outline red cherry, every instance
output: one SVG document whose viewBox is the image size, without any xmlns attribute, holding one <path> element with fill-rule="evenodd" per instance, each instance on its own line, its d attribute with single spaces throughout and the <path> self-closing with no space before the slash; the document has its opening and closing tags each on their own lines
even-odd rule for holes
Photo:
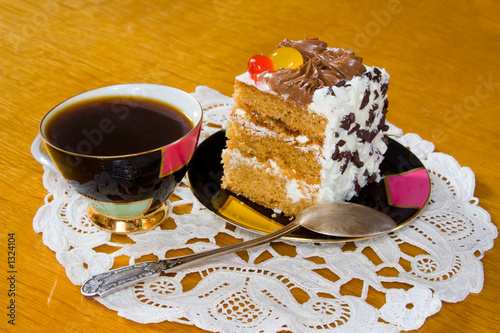
<svg viewBox="0 0 500 333">
<path fill-rule="evenodd" d="M 251 77 L 255 82 L 256 80 L 258 75 L 263 72 L 269 70 L 269 71 L 273 71 L 274 67 L 273 62 L 271 58 L 261 54 L 260 55 L 256 55 L 250 58 L 247 65 L 248 72 L 250 73 Z"/>
</svg>

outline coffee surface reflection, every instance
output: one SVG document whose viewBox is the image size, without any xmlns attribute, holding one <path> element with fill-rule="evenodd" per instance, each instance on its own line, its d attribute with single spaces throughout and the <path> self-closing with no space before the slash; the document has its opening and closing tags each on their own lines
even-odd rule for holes
<svg viewBox="0 0 500 333">
<path fill-rule="evenodd" d="M 107 96 L 79 102 L 62 109 L 48 121 L 46 131 L 48 141 L 58 148 L 74 153 L 97 156 L 111 156 L 133 154 L 156 149 L 174 142 L 189 132 L 193 127 L 193 123 L 181 111 L 170 105 L 154 100 L 131 96 Z"/>
</svg>

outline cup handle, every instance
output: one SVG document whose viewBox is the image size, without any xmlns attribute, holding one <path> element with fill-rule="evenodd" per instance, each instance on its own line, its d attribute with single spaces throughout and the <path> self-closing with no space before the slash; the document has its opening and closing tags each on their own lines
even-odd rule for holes
<svg viewBox="0 0 500 333">
<path fill-rule="evenodd" d="M 44 166 L 47 167 L 53 171 L 54 171 L 58 172 L 58 170 L 54 163 L 48 154 L 44 151 L 42 146 L 43 146 L 40 134 L 38 134 L 34 140 L 31 146 L 31 153 L 37 162 L 38 162 Z"/>
</svg>

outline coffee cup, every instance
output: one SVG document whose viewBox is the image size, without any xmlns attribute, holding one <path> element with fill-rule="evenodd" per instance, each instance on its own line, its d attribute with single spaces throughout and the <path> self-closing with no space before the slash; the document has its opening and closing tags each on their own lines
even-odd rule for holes
<svg viewBox="0 0 500 333">
<path fill-rule="evenodd" d="M 31 152 L 37 161 L 50 169 L 59 171 L 73 189 L 88 202 L 87 214 L 90 220 L 101 229 L 120 234 L 143 232 L 155 228 L 168 218 L 168 199 L 184 177 L 198 142 L 202 123 L 202 108 L 197 100 L 189 94 L 175 88 L 152 84 L 124 84 L 95 89 L 72 97 L 50 110 L 41 121 L 39 133 L 32 145 Z"/>
</svg>

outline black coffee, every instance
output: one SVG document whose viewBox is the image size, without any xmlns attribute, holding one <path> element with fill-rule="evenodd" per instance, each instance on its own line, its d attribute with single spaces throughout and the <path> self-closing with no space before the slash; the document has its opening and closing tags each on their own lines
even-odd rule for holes
<svg viewBox="0 0 500 333">
<path fill-rule="evenodd" d="M 74 104 L 63 110 L 49 120 L 45 131 L 48 141 L 56 147 L 79 154 L 98 156 L 111 156 L 132 154 L 160 148 L 177 140 L 189 132 L 195 126 L 181 111 L 168 104 L 140 97 L 130 96 L 110 97 L 98 98 Z"/>
</svg>

